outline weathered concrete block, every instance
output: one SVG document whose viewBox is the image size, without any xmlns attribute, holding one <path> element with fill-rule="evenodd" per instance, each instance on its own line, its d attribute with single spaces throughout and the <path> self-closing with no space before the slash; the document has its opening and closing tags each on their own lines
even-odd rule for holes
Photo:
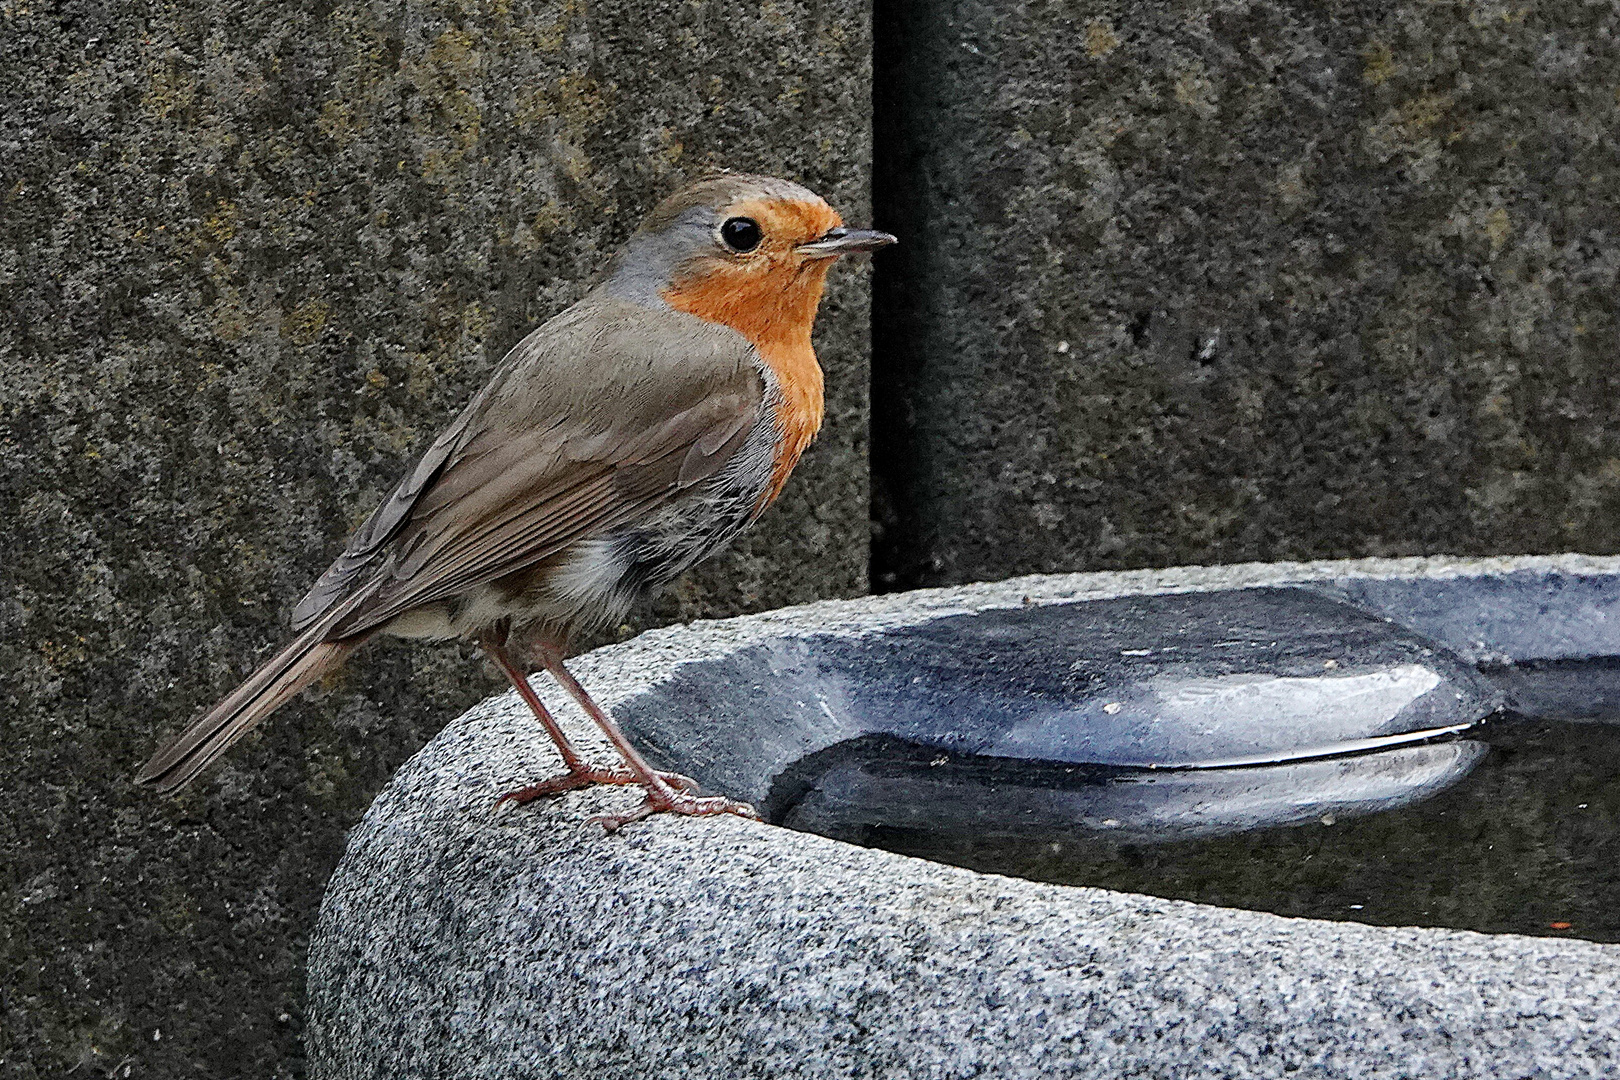
<svg viewBox="0 0 1620 1080">
<path fill-rule="evenodd" d="M 892 5 L 879 23 L 878 220 L 907 241 L 883 258 L 877 297 L 874 451 L 885 528 L 875 556 L 879 580 L 898 585 L 993 578 L 1017 572 L 1429 552 L 1614 551 L 1620 531 L 1620 380 L 1614 298 L 1620 262 L 1620 158 L 1613 152 L 1616 10 L 1571 0 L 1535 4 L 1290 3 L 952 3 Z"/>
<path fill-rule="evenodd" d="M 156 742 L 230 685 L 283 633 L 284 613 L 403 467 L 523 333 L 570 302 L 647 207 L 687 175 L 721 165 L 797 176 L 858 220 L 868 215 L 869 13 L 864 0 L 828 3 L 376 3 L 258 4 L 211 0 L 183 5 L 0 4 L 0 535 L 6 585 L 0 611 L 5 806 L 0 831 L 1 1073 L 18 1077 L 100 1074 L 124 1058 L 137 1076 L 299 1076 L 303 942 L 343 835 L 395 767 L 445 720 L 497 686 L 477 662 L 442 649 L 377 648 L 335 684 L 278 717 L 265 738 L 177 804 L 135 792 L 127 779 Z M 828 426 L 777 509 L 733 555 L 687 582 L 654 618 L 726 613 L 863 590 L 866 579 L 866 287 L 860 269 L 837 273 L 818 333 L 831 396 Z"/>
</svg>

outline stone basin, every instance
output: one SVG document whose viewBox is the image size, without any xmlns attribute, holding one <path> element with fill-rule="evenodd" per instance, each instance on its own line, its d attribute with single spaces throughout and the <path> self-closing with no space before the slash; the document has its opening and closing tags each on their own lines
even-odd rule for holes
<svg viewBox="0 0 1620 1080">
<path fill-rule="evenodd" d="M 454 722 L 396 775 L 356 831 L 330 885 L 311 947 L 308 1043 L 312 1076 L 822 1077 L 1225 1076 L 1609 1076 L 1620 1067 L 1620 948 L 1589 942 L 1303 919 L 985 874 L 840 842 L 882 829 L 1189 837 L 1350 815 L 1409 804 L 1455 783 L 1478 762 L 1504 696 L 1518 708 L 1518 669 L 1604 661 L 1607 639 L 1569 630 L 1569 617 L 1608 627 L 1620 559 L 1560 558 L 1371 561 L 1058 576 L 834 603 L 661 631 L 579 658 L 575 670 L 653 753 L 794 828 L 741 821 L 653 819 L 609 838 L 582 824 L 590 814 L 629 805 L 633 793 L 595 789 L 496 814 L 496 795 L 557 769 L 557 758 L 511 694 L 485 703 Z M 574 709 L 559 718 L 602 756 Z M 1604 715 L 1600 693 L 1580 707 Z"/>
<path fill-rule="evenodd" d="M 615 714 L 661 765 L 759 805 L 773 823 L 855 840 L 866 827 L 930 820 L 935 828 L 1061 838 L 1086 829 L 1155 840 L 1209 835 L 1398 806 L 1433 793 L 1466 774 L 1485 751 L 1477 741 L 1419 746 L 1466 731 L 1499 709 L 1503 695 L 1470 665 L 1429 639 L 1340 601 L 1305 588 L 1258 588 L 1028 605 L 943 617 L 857 636 L 783 634 L 713 659 L 684 665 L 667 680 L 618 704 Z"/>
<path fill-rule="evenodd" d="M 1467 663 L 1473 664 L 1505 691 L 1507 704 L 1522 715 L 1570 720 L 1618 721 L 1620 712 L 1620 577 L 1600 572 L 1581 573 L 1524 568 L 1500 573 L 1451 577 L 1348 578 L 1314 587 L 1441 643 Z"/>
</svg>

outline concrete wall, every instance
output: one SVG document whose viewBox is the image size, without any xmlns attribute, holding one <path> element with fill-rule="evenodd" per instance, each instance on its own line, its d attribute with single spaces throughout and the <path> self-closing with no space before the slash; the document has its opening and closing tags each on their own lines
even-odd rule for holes
<svg viewBox="0 0 1620 1080">
<path fill-rule="evenodd" d="M 304 942 L 345 833 L 395 766 L 450 717 L 500 685 L 474 656 L 454 649 L 380 645 L 271 723 L 263 737 L 177 802 L 135 790 L 128 778 L 159 741 L 237 680 L 283 633 L 285 612 L 401 470 L 523 333 L 570 302 L 647 207 L 688 175 L 719 165 L 795 175 L 860 221 L 869 215 L 869 13 L 862 2 L 331 3 L 265 4 L 204 0 L 184 4 L 0 3 L 0 776 L 0 1076 L 299 1077 Z M 828 428 L 762 529 L 647 616 L 653 620 L 738 612 L 865 589 L 867 527 L 865 270 L 840 270 L 818 336 L 831 394 Z"/>
<path fill-rule="evenodd" d="M 1616 154 L 1617 14 L 1612 5 L 1556 0 L 1516 3 L 1279 2 L 946 2 L 883 5 L 878 24 L 878 218 L 907 242 L 883 258 L 876 301 L 873 456 L 881 533 L 873 558 L 880 588 L 995 578 L 1017 573 L 1336 556 L 1617 550 L 1620 540 L 1620 340 L 1615 313 L 1620 247 L 1620 154 Z"/>
</svg>

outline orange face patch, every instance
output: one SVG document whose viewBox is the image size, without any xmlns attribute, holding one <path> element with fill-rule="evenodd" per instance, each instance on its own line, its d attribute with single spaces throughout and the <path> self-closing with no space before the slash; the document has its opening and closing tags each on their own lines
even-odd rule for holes
<svg viewBox="0 0 1620 1080">
<path fill-rule="evenodd" d="M 799 457 L 818 431 L 823 418 L 823 376 L 812 349 L 811 332 L 832 258 L 810 258 L 795 251 L 796 246 L 818 239 L 843 222 L 839 215 L 821 200 L 749 199 L 726 208 L 722 218 L 747 217 L 760 224 L 763 238 L 755 251 L 731 255 L 717 249 L 713 255 L 700 257 L 661 294 L 671 307 L 731 327 L 749 339 L 776 376 L 782 396 L 776 420 L 782 435 L 770 486 L 761 502 L 762 507 L 778 495 Z"/>
</svg>

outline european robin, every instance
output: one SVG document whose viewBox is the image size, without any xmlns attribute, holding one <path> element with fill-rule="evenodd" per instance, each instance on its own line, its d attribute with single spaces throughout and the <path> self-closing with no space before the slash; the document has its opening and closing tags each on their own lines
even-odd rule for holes
<svg viewBox="0 0 1620 1080">
<path fill-rule="evenodd" d="M 621 621 L 633 603 L 720 549 L 755 521 L 780 491 L 823 420 L 823 376 L 812 348 L 811 331 L 829 268 L 838 257 L 895 243 L 887 233 L 849 228 L 823 199 L 795 183 L 770 177 L 729 173 L 699 180 L 666 199 L 651 212 L 582 300 L 542 325 L 511 350 L 488 383 L 420 457 L 293 611 L 294 640 L 148 761 L 137 778 L 168 793 L 182 788 L 269 714 L 375 634 L 475 641 L 493 658 L 558 747 L 568 772 L 503 796 L 517 803 L 595 783 L 643 785 L 647 799 L 633 813 L 598 819 L 609 830 L 656 812 L 754 815 L 746 803 L 697 795 L 695 782 L 653 770 L 562 664 L 575 635 Z M 600 727 L 624 759 L 623 766 L 605 767 L 584 762 L 525 678 L 513 655 L 532 654 Z"/>
</svg>

